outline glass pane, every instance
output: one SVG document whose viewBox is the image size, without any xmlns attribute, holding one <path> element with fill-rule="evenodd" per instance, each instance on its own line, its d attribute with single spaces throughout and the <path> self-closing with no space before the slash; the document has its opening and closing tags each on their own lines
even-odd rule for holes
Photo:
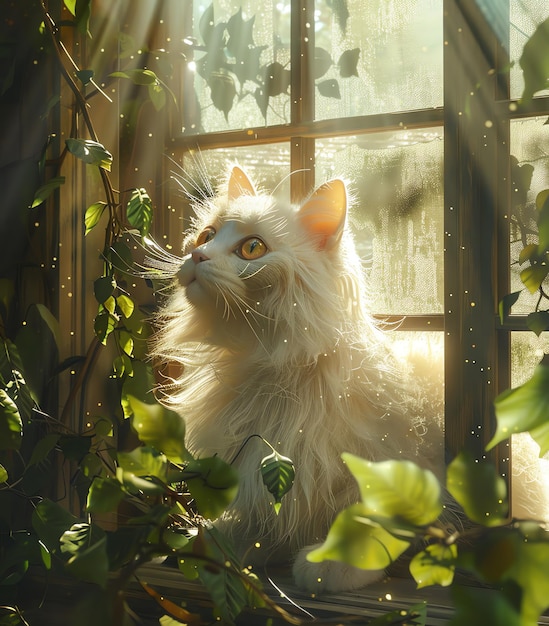
<svg viewBox="0 0 549 626">
<path fill-rule="evenodd" d="M 510 243 L 511 277 L 510 292 L 522 290 L 519 299 L 512 309 L 513 314 L 526 314 L 534 311 L 539 294 L 530 294 L 520 279 L 520 272 L 528 267 L 528 262 L 518 264 L 520 251 L 528 244 L 538 242 L 536 219 L 537 210 L 535 203 L 536 197 L 539 192 L 549 187 L 549 135 L 545 126 L 546 116 L 527 119 L 511 121 L 511 156 L 512 194 L 510 216 Z"/>
<path fill-rule="evenodd" d="M 265 0 L 262 4 L 250 1 L 218 0 L 198 0 L 193 3 L 193 23 L 184 34 L 184 70 L 182 101 L 186 103 L 182 133 L 210 132 L 290 122 L 290 49 L 290 3 Z"/>
<path fill-rule="evenodd" d="M 189 199 L 186 194 L 196 197 L 201 190 L 215 190 L 225 178 L 231 165 L 237 163 L 247 171 L 257 185 L 269 191 L 277 188 L 277 193 L 289 199 L 290 146 L 286 143 L 279 143 L 242 147 L 230 148 L 188 153 L 181 157 L 172 154 L 174 165 L 171 169 L 171 178 L 178 182 L 171 185 L 171 193 L 169 209 L 171 218 L 167 229 L 168 233 L 161 237 L 166 241 L 170 250 L 180 250 L 182 234 L 186 229 L 191 212 Z M 185 188 L 185 192 L 181 191 L 181 186 Z"/>
<path fill-rule="evenodd" d="M 315 46 L 322 50 L 317 55 L 321 59 L 331 57 L 333 64 L 324 74 L 316 79 L 316 119 L 326 119 L 441 106 L 443 102 L 443 34 L 442 27 L 443 3 L 437 0 L 350 0 L 346 3 L 317 0 L 315 14 Z M 325 68 L 328 63 L 322 64 L 317 59 L 317 67 Z M 356 50 L 360 50 L 357 65 L 356 60 Z M 349 14 L 346 19 L 345 5 Z"/>
<path fill-rule="evenodd" d="M 549 521 L 549 455 L 539 459 L 539 447 L 528 433 L 513 436 L 511 442 L 513 475 L 512 480 L 513 497 L 512 502 L 512 509 L 513 515 L 524 517 L 529 516 Z M 549 334 L 543 333 L 539 338 L 533 332 L 512 332 L 511 337 L 511 387 L 516 387 L 527 381 L 545 353 L 549 353 Z"/>
<path fill-rule="evenodd" d="M 233 164 L 238 163 L 260 187 L 270 191 L 279 185 L 283 180 L 287 180 L 290 168 L 290 147 L 288 143 L 269 144 L 228 148 L 205 151 L 197 153 L 188 153 L 184 160 L 184 171 L 187 173 L 195 171 L 195 176 L 207 175 L 214 188 L 226 177 L 229 167 Z"/>
<path fill-rule="evenodd" d="M 351 223 L 354 229 L 358 248 L 368 270 L 372 314 L 438 314 L 443 312 L 443 152 L 442 129 L 432 129 L 379 133 L 350 137 L 317 140 L 317 183 L 339 176 L 350 181 L 351 189 L 356 197 L 351 213 Z"/>
<path fill-rule="evenodd" d="M 514 1 L 510 1 L 510 58 L 511 62 L 510 81 L 511 98 L 517 99 L 521 97 L 524 87 L 524 83 L 522 70 L 518 62 L 522 54 L 525 43 L 532 35 L 535 31 L 537 26 L 549 17 L 549 6 L 546 0 L 521 0 L 520 2 Z M 545 95 L 549 94 L 549 90 L 539 91 L 538 95 Z"/>
</svg>

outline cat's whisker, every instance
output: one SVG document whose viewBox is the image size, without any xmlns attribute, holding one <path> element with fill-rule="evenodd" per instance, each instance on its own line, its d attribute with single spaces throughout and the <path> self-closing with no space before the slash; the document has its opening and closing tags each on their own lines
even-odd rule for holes
<svg viewBox="0 0 549 626">
<path fill-rule="evenodd" d="M 263 265 L 253 272 L 251 274 L 245 275 L 244 274 L 250 266 L 248 263 L 238 275 L 242 280 L 248 280 L 256 276 L 264 269 L 265 269 L 266 265 Z"/>
</svg>

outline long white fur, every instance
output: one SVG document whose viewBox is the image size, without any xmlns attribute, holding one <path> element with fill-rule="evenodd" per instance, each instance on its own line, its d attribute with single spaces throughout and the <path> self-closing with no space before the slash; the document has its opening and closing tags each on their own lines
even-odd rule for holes
<svg viewBox="0 0 549 626">
<path fill-rule="evenodd" d="M 162 362 L 179 364 L 182 372 L 164 389 L 165 400 L 186 419 L 187 447 L 195 454 L 203 456 L 219 455 L 230 463 L 248 436 L 258 434 L 295 462 L 296 480 L 277 517 L 258 471 L 260 459 L 269 452 L 259 439 L 252 439 L 237 458 L 240 480 L 238 495 L 226 517 L 238 537 L 299 553 L 294 571 L 301 585 L 315 590 L 358 587 L 372 579 L 372 574 L 332 564 L 333 574 L 306 561 L 307 546 L 323 540 L 336 513 L 359 498 L 356 484 L 339 457 L 344 450 L 372 460 L 408 458 L 436 470 L 442 441 L 434 424 L 429 442 L 419 436 L 425 429 L 413 390 L 406 386 L 407 367 L 395 360 L 380 331 L 368 313 L 368 298 L 360 261 L 350 232 L 346 227 L 329 246 L 304 228 L 298 209 L 265 193 L 244 192 L 229 200 L 232 171 L 226 184 L 216 196 L 198 200 L 193 227 L 185 238 L 182 263 L 190 263 L 197 235 L 206 226 L 214 226 L 219 234 L 229 223 L 237 224 L 238 231 L 261 236 L 270 250 L 263 258 L 247 262 L 230 252 L 212 254 L 207 262 L 188 271 L 201 271 L 200 289 L 203 299 L 193 305 L 178 282 L 160 313 L 153 355 Z"/>
</svg>

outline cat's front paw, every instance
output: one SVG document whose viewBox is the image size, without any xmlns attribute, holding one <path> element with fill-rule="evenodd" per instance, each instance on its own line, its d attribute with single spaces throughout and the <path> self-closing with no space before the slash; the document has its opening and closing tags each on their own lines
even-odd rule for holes
<svg viewBox="0 0 549 626">
<path fill-rule="evenodd" d="M 307 560 L 307 554 L 322 544 L 316 544 L 303 548 L 297 555 L 293 567 L 293 575 L 295 583 L 300 588 L 313 593 L 349 591 L 365 587 L 382 579 L 385 574 L 383 570 L 365 570 L 335 561 L 325 561 L 318 563 L 312 563 Z"/>
</svg>

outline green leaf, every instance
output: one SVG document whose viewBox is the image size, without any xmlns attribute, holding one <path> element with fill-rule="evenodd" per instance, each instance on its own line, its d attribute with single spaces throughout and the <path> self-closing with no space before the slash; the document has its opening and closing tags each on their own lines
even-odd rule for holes
<svg viewBox="0 0 549 626">
<path fill-rule="evenodd" d="M 4 466 L 0 464 L 0 484 L 3 484 L 7 482 L 9 478 L 8 472 Z"/>
<path fill-rule="evenodd" d="M 119 481 L 113 478 L 104 478 L 97 475 L 92 482 L 87 497 L 86 510 L 91 513 L 101 513 L 116 512 L 119 503 L 125 498 L 125 493 Z"/>
<path fill-rule="evenodd" d="M 315 80 L 321 77 L 329 70 L 333 63 L 331 55 L 324 49 L 319 47 L 315 47 L 314 54 L 314 78 Z"/>
<path fill-rule="evenodd" d="M 66 7 L 73 16 L 75 16 L 75 10 L 76 0 L 63 0 L 63 2 Z"/>
<path fill-rule="evenodd" d="M 133 410 L 128 400 L 128 396 L 132 396 L 145 403 L 155 404 L 156 400 L 151 392 L 155 386 L 155 381 L 152 367 L 143 361 L 135 361 L 133 364 L 133 376 L 126 378 L 122 386 L 121 403 L 124 413 L 124 417 L 129 419 L 133 414 Z"/>
<path fill-rule="evenodd" d="M 549 196 L 545 197 L 542 192 L 536 197 L 536 203 L 543 201 L 537 215 L 537 221 L 539 240 L 538 248 L 540 256 L 549 250 Z"/>
<path fill-rule="evenodd" d="M 208 78 L 208 85 L 211 91 L 211 100 L 216 109 L 223 112 L 226 121 L 228 121 L 228 114 L 231 110 L 236 96 L 236 88 L 234 80 L 230 73 L 223 69 L 211 73 Z"/>
<path fill-rule="evenodd" d="M 94 321 L 94 331 L 97 337 L 102 344 L 105 345 L 108 337 L 115 329 L 117 322 L 116 318 L 107 311 L 103 310 L 99 312 Z"/>
<path fill-rule="evenodd" d="M 538 337 L 543 332 L 549 329 L 549 311 L 536 311 L 527 315 L 526 324 L 530 330 L 532 330 Z"/>
<path fill-rule="evenodd" d="M 185 481 L 190 492 L 195 500 L 199 513 L 207 519 L 216 519 L 222 514 L 235 498 L 238 488 L 238 478 L 236 470 L 229 465 L 220 458 L 216 456 L 190 460 L 185 469 Z"/>
<path fill-rule="evenodd" d="M 88 85 L 93 78 L 94 74 L 94 70 L 79 70 L 75 72 L 77 76 L 84 86 Z"/>
<path fill-rule="evenodd" d="M 112 295 L 116 286 L 116 282 L 112 276 L 102 276 L 94 281 L 94 294 L 97 301 L 102 304 Z"/>
<path fill-rule="evenodd" d="M 144 477 L 138 476 L 132 472 L 126 471 L 119 467 L 118 466 L 116 473 L 117 478 L 128 492 L 139 497 L 160 495 L 165 492 L 165 486 L 152 477 Z"/>
<path fill-rule="evenodd" d="M 485 460 L 476 461 L 468 454 L 462 451 L 449 465 L 447 471 L 447 487 L 449 492 L 463 508 L 468 517 L 475 522 L 487 526 L 496 526 L 505 523 L 508 515 L 507 487 L 504 479 L 498 475 L 493 465 Z"/>
<path fill-rule="evenodd" d="M 392 563 L 410 546 L 409 542 L 396 538 L 380 525 L 369 518 L 370 511 L 364 504 L 358 503 L 342 511 L 336 518 L 330 529 L 323 545 L 308 554 L 307 559 L 312 562 L 320 562 L 326 560 L 340 561 L 365 570 L 382 570 Z"/>
<path fill-rule="evenodd" d="M 64 508 L 48 499 L 43 499 L 35 508 L 32 515 L 32 525 L 38 536 L 50 553 L 57 553 L 59 549 L 59 541 L 64 532 L 72 526 L 78 519 Z"/>
<path fill-rule="evenodd" d="M 130 333 L 126 331 L 120 331 L 118 338 L 118 342 L 120 347 L 127 356 L 133 356 L 133 339 Z"/>
<path fill-rule="evenodd" d="M 88 139 L 78 139 L 70 138 L 66 140 L 67 148 L 72 154 L 86 163 L 91 165 L 95 165 L 105 170 L 110 171 L 113 158 L 110 152 L 108 152 L 102 144 Z"/>
<path fill-rule="evenodd" d="M 524 285 L 528 288 L 531 293 L 535 293 L 541 285 L 549 272 L 549 265 L 536 265 L 538 264 L 528 267 L 521 271 L 520 277 Z"/>
<path fill-rule="evenodd" d="M 160 84 L 155 83 L 148 86 L 148 91 L 149 97 L 156 111 L 161 111 L 165 107 L 167 98 L 165 88 Z"/>
<path fill-rule="evenodd" d="M 77 27 L 79 31 L 83 34 L 87 34 L 88 30 L 89 21 L 91 16 L 91 0 L 76 0 L 75 5 L 75 15 Z"/>
<path fill-rule="evenodd" d="M 284 66 L 277 62 L 274 62 L 265 67 L 265 85 L 266 95 L 269 97 L 273 97 L 282 94 L 287 93 L 291 83 L 291 72 L 285 69 Z"/>
<path fill-rule="evenodd" d="M 32 204 L 30 206 L 31 209 L 35 208 L 42 204 L 53 192 L 56 189 L 63 185 L 65 181 L 65 177 L 61 176 L 62 177 L 57 177 L 50 180 L 44 185 L 39 188 L 35 193 Z"/>
<path fill-rule="evenodd" d="M 499 529 L 487 536 L 475 546 L 474 557 L 475 570 L 485 580 L 501 589 L 503 593 L 519 610 L 521 617 L 520 626 L 537 624 L 539 616 L 549 607 L 549 543 L 546 532 L 536 524 L 528 523 Z"/>
<path fill-rule="evenodd" d="M 504 296 L 499 303 L 499 315 L 501 324 L 504 324 L 506 320 L 510 313 L 512 307 L 517 301 L 522 291 L 517 291 L 512 293 L 511 293 Z"/>
<path fill-rule="evenodd" d="M 60 435 L 55 433 L 50 433 L 39 439 L 33 449 L 31 457 L 28 464 L 30 466 L 43 462 L 55 447 L 59 439 Z"/>
<path fill-rule="evenodd" d="M 374 463 L 344 452 L 342 458 L 357 481 L 359 486 L 362 502 L 369 515 L 407 521 L 410 524 L 418 526 L 428 525 L 437 519 L 442 510 L 439 482 L 433 473 L 428 470 L 424 470 L 412 462 L 394 460 Z"/>
<path fill-rule="evenodd" d="M 279 512 L 282 499 L 292 487 L 295 477 L 295 469 L 292 460 L 282 455 L 274 450 L 271 454 L 262 459 L 260 466 L 261 475 L 264 484 L 275 499 L 274 508 L 276 515 Z"/>
<path fill-rule="evenodd" d="M 89 452 L 91 447 L 92 437 L 83 435 L 61 435 L 58 440 L 59 446 L 67 459 L 73 460 L 79 463 Z"/>
<path fill-rule="evenodd" d="M 519 264 L 523 264 L 525 261 L 536 260 L 538 259 L 538 245 L 534 244 L 529 244 L 522 249 L 519 254 Z"/>
<path fill-rule="evenodd" d="M 327 79 L 316 84 L 320 94 L 325 97 L 340 99 L 341 97 L 338 80 L 334 79 Z"/>
<path fill-rule="evenodd" d="M 233 547 L 227 539 L 216 528 L 212 527 L 198 536 L 193 545 L 193 551 L 225 566 L 218 568 L 210 565 L 199 565 L 199 572 L 200 579 L 206 588 L 215 607 L 215 612 L 219 618 L 220 623 L 233 624 L 235 618 L 242 610 L 246 604 L 247 596 L 247 589 L 243 581 L 226 567 L 227 564 L 231 564 L 240 569 Z"/>
<path fill-rule="evenodd" d="M 470 586 L 463 586 L 453 585 L 452 590 L 452 596 L 455 609 L 454 614 L 450 622 L 450 626 L 486 626 L 490 625 L 519 626 L 535 626 L 535 623 L 527 623 L 523 622 L 514 604 L 499 591 L 491 591 L 487 599 L 486 589 Z"/>
<path fill-rule="evenodd" d="M 540 457 L 549 452 L 549 366 L 543 361 L 536 368 L 531 379 L 522 385 L 514 389 L 505 391 L 495 399 L 494 404 L 497 422 L 496 432 L 485 449 L 489 450 L 499 443 L 509 438 L 512 434 L 529 431 L 531 435 L 540 446 Z"/>
<path fill-rule="evenodd" d="M 146 236 L 149 232 L 152 220 L 153 211 L 152 200 L 143 187 L 139 189 L 134 189 L 126 209 L 126 214 L 128 221 L 133 227 L 138 229 L 142 237 Z"/>
<path fill-rule="evenodd" d="M 98 201 L 89 206 L 86 211 L 84 220 L 85 224 L 85 236 L 96 226 L 100 219 L 102 215 L 107 204 L 101 201 Z"/>
<path fill-rule="evenodd" d="M 125 318 L 129 318 L 133 313 L 135 308 L 135 304 L 127 295 L 122 294 L 116 297 L 116 303 L 120 311 Z"/>
<path fill-rule="evenodd" d="M 23 426 L 20 414 L 17 406 L 5 390 L 0 388 L 0 450 L 8 450 L 13 449 L 18 450 L 21 446 L 23 431 Z"/>
<path fill-rule="evenodd" d="M 189 455 L 184 446 L 185 432 L 185 424 L 183 419 L 176 413 L 157 403 L 153 404 L 148 404 L 131 395 L 127 395 L 127 400 L 133 413 L 132 426 L 140 440 L 147 446 L 151 446 L 163 453 L 173 462 L 180 463 L 188 459 Z"/>
<path fill-rule="evenodd" d="M 113 359 L 113 370 L 117 378 L 123 378 L 125 374 L 130 377 L 133 376 L 133 370 L 132 361 L 127 354 L 122 354 Z"/>
<path fill-rule="evenodd" d="M 419 588 L 433 585 L 448 586 L 452 584 L 454 578 L 455 564 L 457 556 L 457 546 L 454 544 L 447 546 L 443 544 L 433 544 L 427 546 L 424 550 L 416 554 L 412 559 L 410 563 L 410 571 Z"/>
<path fill-rule="evenodd" d="M 235 69 L 241 64 L 245 62 L 248 55 L 253 54 L 257 48 L 254 44 L 253 35 L 253 30 L 255 19 L 255 15 L 247 20 L 242 19 L 242 6 L 238 11 L 229 18 L 226 28 L 229 35 L 227 43 L 227 49 L 230 55 L 234 57 L 237 61 Z M 249 77 L 252 79 L 257 75 L 253 75 Z"/>
<path fill-rule="evenodd" d="M 86 523 L 76 523 L 61 536 L 60 543 L 61 553 L 70 556 L 65 565 L 70 574 L 81 580 L 97 584 L 104 589 L 107 583 L 109 566 L 107 554 L 107 541 L 105 533 L 100 527 Z"/>
<path fill-rule="evenodd" d="M 158 84 L 159 80 L 156 74 L 152 71 L 148 69 L 132 69 L 134 70 L 118 71 L 114 72 L 109 75 L 111 77 L 125 78 L 131 80 L 135 84 L 148 86 Z"/>
<path fill-rule="evenodd" d="M 338 61 L 338 65 L 341 78 L 347 78 L 353 76 L 358 76 L 358 72 L 357 67 L 360 54 L 360 48 L 354 48 L 356 49 L 347 50 L 343 52 Z"/>
<path fill-rule="evenodd" d="M 60 336 L 59 324 L 48 309 L 40 303 L 29 307 L 27 311 L 25 322 L 18 331 L 15 339 L 19 356 L 19 369 L 25 373 L 25 379 L 19 386 L 19 400 L 16 400 L 24 420 L 30 417 L 34 403 L 39 403 L 41 396 L 51 382 L 58 359 Z M 18 360 L 11 347 L 11 357 L 15 364 Z M 18 401 L 23 400 L 24 406 Z"/>
<path fill-rule="evenodd" d="M 130 452 L 118 452 L 117 457 L 119 465 L 124 471 L 133 473 L 137 476 L 153 476 L 158 478 L 164 482 L 166 481 L 168 465 L 167 457 L 154 448 L 145 446 L 137 448 Z"/>
<path fill-rule="evenodd" d="M 544 189 L 537 194 L 535 202 L 536 203 L 536 207 L 538 211 L 541 211 L 544 206 L 549 202 L 549 189 Z"/>
<path fill-rule="evenodd" d="M 204 42 L 207 44 L 209 40 L 214 27 L 214 8 L 212 3 L 205 9 L 200 18 L 198 26 L 200 34 Z"/>
<path fill-rule="evenodd" d="M 530 102 L 536 92 L 546 89 L 548 85 L 549 73 L 549 18 L 537 26 L 534 33 L 525 43 L 519 62 L 523 72 L 524 83 L 524 87 L 521 100 L 526 104 Z"/>
</svg>

